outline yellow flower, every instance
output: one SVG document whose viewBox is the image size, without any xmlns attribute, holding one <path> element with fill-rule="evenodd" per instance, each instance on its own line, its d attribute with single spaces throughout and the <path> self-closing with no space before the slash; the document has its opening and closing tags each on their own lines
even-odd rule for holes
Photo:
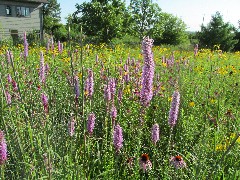
<svg viewBox="0 0 240 180">
<path fill-rule="evenodd" d="M 130 88 L 130 84 L 129 86 L 128 84 L 124 90 L 124 93 L 129 94 L 131 92 Z"/>
<path fill-rule="evenodd" d="M 195 104 L 192 100 L 190 103 L 189 101 L 189 106 L 191 107 L 195 106 Z"/>
<path fill-rule="evenodd" d="M 218 151 L 222 151 L 226 150 L 226 144 L 222 145 L 224 144 L 220 144 L 216 145 L 216 146 L 215 150 Z"/>
<path fill-rule="evenodd" d="M 172 97 L 168 97 L 168 101 L 172 101 Z"/>
</svg>

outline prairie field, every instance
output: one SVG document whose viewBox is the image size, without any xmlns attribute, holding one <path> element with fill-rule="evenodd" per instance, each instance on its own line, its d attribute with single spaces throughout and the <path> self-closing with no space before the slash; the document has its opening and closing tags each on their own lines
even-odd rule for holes
<svg viewBox="0 0 240 180">
<path fill-rule="evenodd" d="M 211 50 L 201 48 L 189 51 L 180 50 L 159 46 L 149 46 L 147 50 L 140 44 L 134 47 L 119 45 L 112 47 L 105 44 L 97 45 L 89 44 L 74 46 L 58 43 L 43 47 L 36 44 L 28 47 L 24 44 L 13 46 L 4 45 L 0 49 L 0 149 L 1 179 L 174 179 L 226 179 L 235 180 L 240 179 L 240 52 L 224 53 L 216 46 Z M 151 64 L 147 61 L 153 57 Z M 3 157 L 6 152 L 8 157 Z"/>
</svg>

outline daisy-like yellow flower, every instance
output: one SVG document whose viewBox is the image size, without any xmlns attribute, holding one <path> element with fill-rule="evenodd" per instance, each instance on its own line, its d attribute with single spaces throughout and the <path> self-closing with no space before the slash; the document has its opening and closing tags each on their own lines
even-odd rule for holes
<svg viewBox="0 0 240 180">
<path fill-rule="evenodd" d="M 192 100 L 190 103 L 189 101 L 189 106 L 192 107 L 196 106 L 195 105 L 195 104 Z"/>
</svg>

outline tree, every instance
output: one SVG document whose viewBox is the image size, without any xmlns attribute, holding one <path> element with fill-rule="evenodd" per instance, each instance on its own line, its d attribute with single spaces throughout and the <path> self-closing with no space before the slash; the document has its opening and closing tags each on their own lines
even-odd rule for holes
<svg viewBox="0 0 240 180">
<path fill-rule="evenodd" d="M 83 30 L 84 34 L 88 36 L 96 37 L 97 38 L 99 42 L 107 42 L 113 38 L 122 36 L 123 29 L 124 15 L 126 10 L 125 5 L 125 3 L 120 0 L 93 0 L 90 2 L 85 2 L 80 5 L 76 4 L 77 11 L 73 13 L 73 23 L 82 25 Z"/>
<path fill-rule="evenodd" d="M 129 10 L 131 14 L 131 18 L 132 22 L 133 30 L 134 35 L 138 36 L 141 40 L 144 36 L 149 35 L 147 36 L 152 36 L 152 30 L 155 25 L 155 24 L 159 23 L 159 19 L 158 18 L 161 11 L 161 10 L 157 3 L 152 3 L 152 0 L 131 0 L 130 3 Z"/>
<path fill-rule="evenodd" d="M 240 19 L 238 22 L 238 25 L 239 23 L 238 28 L 235 29 L 235 33 L 236 35 L 234 39 L 238 41 L 239 42 L 235 44 L 234 50 L 236 51 L 240 51 Z"/>
<path fill-rule="evenodd" d="M 44 19 L 44 23 L 43 27 L 46 32 L 46 33 L 54 35 L 54 33 L 57 29 L 61 27 L 60 20 L 61 22 L 61 16 L 60 18 L 61 13 L 60 4 L 56 2 L 58 1 L 56 0 L 48 0 L 48 5 L 47 3 L 43 9 Z"/>
<path fill-rule="evenodd" d="M 161 13 L 158 18 L 158 20 L 154 27 L 153 28 L 153 37 L 156 45 L 157 44 L 163 44 L 178 45 L 187 41 L 188 40 L 188 36 L 186 32 L 186 24 L 179 18 L 171 14 L 165 13 Z"/>
<path fill-rule="evenodd" d="M 216 12 L 216 14 L 212 16 L 212 18 L 210 22 L 207 26 L 201 26 L 201 32 L 198 32 L 199 41 L 201 46 L 205 46 L 212 49 L 214 46 L 215 45 L 220 45 L 220 49 L 224 51 L 228 51 L 232 50 L 237 42 L 238 41 L 233 38 L 235 37 L 234 28 L 231 24 L 227 23 L 224 22 L 223 19 L 222 15 L 218 12 Z"/>
</svg>

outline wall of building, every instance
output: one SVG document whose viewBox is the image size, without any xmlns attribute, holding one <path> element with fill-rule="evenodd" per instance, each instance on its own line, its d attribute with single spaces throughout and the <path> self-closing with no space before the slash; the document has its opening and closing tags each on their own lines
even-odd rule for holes
<svg viewBox="0 0 240 180">
<path fill-rule="evenodd" d="M 41 4 L 31 3 L 27 3 L 11 1 L 10 0 L 8 1 L 0 1 L 0 39 L 11 37 L 12 35 L 17 33 L 18 36 L 22 36 L 25 30 L 26 31 L 28 32 L 34 30 L 38 30 L 40 33 L 40 30 L 42 23 L 41 8 L 36 8 Z M 18 17 L 17 14 L 17 7 L 25 7 L 29 8 L 31 14 L 27 17 Z M 10 6 L 11 8 L 11 15 L 7 15 L 6 12 L 6 6 Z"/>
</svg>

